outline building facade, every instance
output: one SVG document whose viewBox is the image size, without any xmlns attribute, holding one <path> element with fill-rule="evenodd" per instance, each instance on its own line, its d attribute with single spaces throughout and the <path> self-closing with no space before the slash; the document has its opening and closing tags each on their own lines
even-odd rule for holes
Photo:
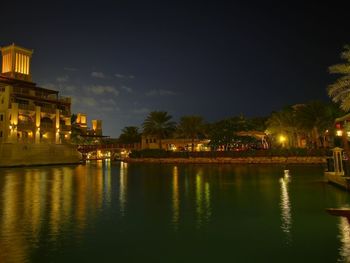
<svg viewBox="0 0 350 263">
<path fill-rule="evenodd" d="M 1 48 L 2 58 L 2 65 L 0 77 L 0 142 L 5 143 L 23 142 L 34 143 L 53 143 L 60 144 L 65 142 L 69 142 L 71 131 L 71 99 L 68 97 L 61 97 L 57 91 L 39 87 L 32 81 L 30 66 L 31 59 L 33 51 L 11 44 L 13 45 Z"/>
<path fill-rule="evenodd" d="M 103 136 L 102 127 L 102 120 L 92 120 L 91 123 L 91 127 L 90 129 L 87 125 L 87 114 L 83 113 L 78 113 L 76 118 L 75 125 L 76 127 L 79 131 L 81 136 Z"/>
</svg>

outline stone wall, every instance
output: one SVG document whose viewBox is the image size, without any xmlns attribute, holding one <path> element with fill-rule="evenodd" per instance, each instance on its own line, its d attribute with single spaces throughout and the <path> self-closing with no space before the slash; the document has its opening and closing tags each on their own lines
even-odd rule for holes
<svg viewBox="0 0 350 263">
<path fill-rule="evenodd" d="M 233 164 L 322 164 L 326 163 L 326 157 L 244 157 L 240 158 L 126 158 L 122 161 L 133 163 L 168 163 L 191 164 L 195 163 L 202 164 L 222 164 L 226 163 Z"/>
<path fill-rule="evenodd" d="M 55 144 L 41 144 L 19 143 L 2 143 L 0 146 L 0 167 L 13 166 L 41 165 L 58 164 L 66 164 L 79 163 L 81 160 L 81 154 L 77 151 L 76 147 L 71 145 Z"/>
</svg>

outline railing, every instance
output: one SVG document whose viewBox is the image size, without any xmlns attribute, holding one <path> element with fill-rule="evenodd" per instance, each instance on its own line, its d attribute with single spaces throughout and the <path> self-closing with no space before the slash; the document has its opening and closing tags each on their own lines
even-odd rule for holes
<svg viewBox="0 0 350 263">
<path fill-rule="evenodd" d="M 54 128 L 53 124 L 49 123 L 41 123 L 40 126 L 40 128 L 48 130 L 53 130 Z"/>
<path fill-rule="evenodd" d="M 93 145 L 88 145 L 84 144 L 86 145 L 78 145 L 78 151 L 83 152 L 87 152 L 99 150 L 108 150 L 119 149 L 124 148 L 123 145 L 119 144 L 111 144 Z"/>
<path fill-rule="evenodd" d="M 58 96 L 55 94 L 45 94 L 38 92 L 33 92 L 30 90 L 15 88 L 13 91 L 14 94 L 18 96 L 22 96 L 21 95 L 27 98 L 36 99 L 41 99 L 53 102 L 59 102 L 71 104 L 71 98 L 69 97 Z"/>
<path fill-rule="evenodd" d="M 47 113 L 55 114 L 56 113 L 56 109 L 45 107 L 41 107 L 41 111 Z"/>
<path fill-rule="evenodd" d="M 18 104 L 18 108 L 22 110 L 26 110 L 35 111 L 35 107 L 34 105 L 26 104 Z"/>
<path fill-rule="evenodd" d="M 14 87 L 13 90 L 14 93 L 28 95 L 30 94 L 30 89 L 26 88 L 24 88 Z"/>
<path fill-rule="evenodd" d="M 71 103 L 71 98 L 70 97 L 66 97 L 60 96 L 59 95 L 58 100 L 66 103 Z"/>
</svg>

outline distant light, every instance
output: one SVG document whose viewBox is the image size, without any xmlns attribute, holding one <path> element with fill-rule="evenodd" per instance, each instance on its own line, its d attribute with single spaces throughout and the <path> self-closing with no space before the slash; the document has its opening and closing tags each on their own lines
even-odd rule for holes
<svg viewBox="0 0 350 263">
<path fill-rule="evenodd" d="M 286 137 L 282 135 L 280 135 L 279 140 L 281 143 L 285 142 L 286 141 Z"/>
<path fill-rule="evenodd" d="M 343 131 L 341 130 L 337 130 L 336 132 L 336 136 L 342 136 L 343 135 Z"/>
</svg>

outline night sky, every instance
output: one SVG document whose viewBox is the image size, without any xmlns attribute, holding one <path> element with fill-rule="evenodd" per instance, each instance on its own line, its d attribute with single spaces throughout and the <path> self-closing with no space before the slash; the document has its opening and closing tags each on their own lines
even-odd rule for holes
<svg viewBox="0 0 350 263">
<path fill-rule="evenodd" d="M 59 1 L 58 2 L 1 4 L 0 47 L 14 43 L 34 50 L 32 65 L 33 80 L 40 86 L 61 91 L 61 95 L 73 97 L 72 111 L 88 113 L 88 119 L 103 119 L 104 135 L 118 136 L 124 126 L 140 126 L 149 112 L 155 110 L 168 111 L 177 120 L 184 115 L 202 115 L 208 122 L 241 114 L 248 116 L 265 116 L 285 106 L 318 99 L 328 101 L 326 87 L 335 78 L 328 73 L 328 66 L 340 62 L 339 55 L 344 45 L 350 43 L 349 10 L 339 2 L 298 5 L 294 2 L 289 3 L 282 1 L 275 3 L 241 1 L 115 1 L 111 2 L 97 1 Z"/>
</svg>

